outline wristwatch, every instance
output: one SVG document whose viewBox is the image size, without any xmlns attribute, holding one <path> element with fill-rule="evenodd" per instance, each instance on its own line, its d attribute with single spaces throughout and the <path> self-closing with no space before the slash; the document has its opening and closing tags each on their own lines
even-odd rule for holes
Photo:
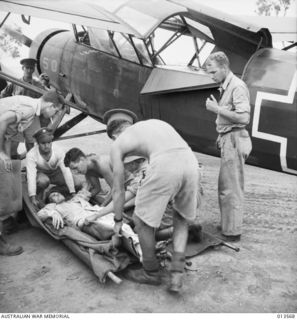
<svg viewBox="0 0 297 320">
<path fill-rule="evenodd" d="M 114 216 L 114 221 L 115 223 L 123 221 L 123 217 L 122 217 L 119 219 L 116 218 L 116 216 Z"/>
</svg>

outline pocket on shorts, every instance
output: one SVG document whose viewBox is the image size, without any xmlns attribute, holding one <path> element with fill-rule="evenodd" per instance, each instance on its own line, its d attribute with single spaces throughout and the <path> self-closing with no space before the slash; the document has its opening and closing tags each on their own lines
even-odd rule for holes
<svg viewBox="0 0 297 320">
<path fill-rule="evenodd" d="M 233 133 L 231 132 L 224 135 L 221 140 L 221 158 L 225 161 L 231 161 L 234 159 L 236 147 L 235 144 L 235 140 L 233 136 L 232 137 Z"/>
<path fill-rule="evenodd" d="M 240 144 L 239 151 L 244 159 L 246 160 L 251 152 L 252 148 L 252 145 L 250 137 L 244 137 L 246 138 L 241 138 Z"/>
</svg>

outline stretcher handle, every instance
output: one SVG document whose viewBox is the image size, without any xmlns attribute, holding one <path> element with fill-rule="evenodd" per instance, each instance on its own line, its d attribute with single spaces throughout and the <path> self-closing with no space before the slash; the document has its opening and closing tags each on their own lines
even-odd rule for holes
<svg viewBox="0 0 297 320">
<path fill-rule="evenodd" d="M 111 280 L 117 284 L 121 284 L 122 280 L 123 279 L 121 279 L 114 274 L 113 272 L 109 271 L 108 270 L 107 275 Z"/>
<path fill-rule="evenodd" d="M 234 250 L 237 252 L 241 251 L 240 250 L 240 248 L 232 245 L 231 244 L 224 241 L 221 242 L 222 245 Z"/>
</svg>

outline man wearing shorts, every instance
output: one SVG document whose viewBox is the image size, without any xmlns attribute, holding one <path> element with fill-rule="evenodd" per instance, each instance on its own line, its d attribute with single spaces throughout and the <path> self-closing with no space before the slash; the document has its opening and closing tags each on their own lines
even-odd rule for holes
<svg viewBox="0 0 297 320">
<path fill-rule="evenodd" d="M 6 162 L 7 166 L 10 166 L 11 162 L 11 141 L 14 136 L 30 127 L 33 123 L 35 118 L 41 115 L 45 118 L 48 119 L 55 116 L 62 108 L 63 100 L 56 92 L 48 92 L 37 99 L 21 95 L 17 95 L 0 99 L 0 159 Z"/>
<path fill-rule="evenodd" d="M 155 252 L 155 230 L 160 226 L 163 215 L 168 203 L 172 201 L 175 211 L 173 219 L 174 230 L 173 235 L 173 250 L 171 270 L 171 282 L 169 288 L 170 292 L 179 292 L 182 286 L 182 278 L 185 260 L 185 254 L 188 232 L 188 223 L 193 221 L 196 217 L 197 197 L 197 160 L 189 146 L 174 129 L 174 128 L 164 121 L 152 119 L 135 123 L 136 115 L 129 110 L 121 109 L 114 109 L 105 113 L 103 121 L 107 124 L 107 135 L 114 140 L 110 153 L 113 176 L 113 195 L 115 219 L 115 233 L 120 234 L 123 221 L 122 215 L 125 198 L 124 181 L 124 158 L 128 156 L 139 156 L 147 158 L 149 162 L 146 174 L 137 192 L 135 203 L 134 221 L 139 238 L 143 254 L 143 269 L 135 270 L 130 270 L 129 278 L 138 282 L 156 285 L 161 284 L 159 265 Z"/>
<path fill-rule="evenodd" d="M 29 151 L 34 145 L 34 140 L 33 136 L 34 132 L 40 128 L 40 117 L 35 117 L 33 123 L 26 129 L 22 132 L 16 135 L 12 139 L 11 144 L 11 154 L 12 158 L 18 158 L 17 150 L 20 142 L 25 142 L 26 150 Z M 25 58 L 20 61 L 21 66 L 22 64 L 23 75 L 20 80 L 27 84 L 33 85 L 39 88 L 43 88 L 42 83 L 33 77 L 34 72 L 37 61 L 32 58 Z M 18 85 L 14 83 L 9 83 L 6 88 L 1 91 L 0 96 L 2 98 L 19 95 L 27 96 L 33 98 L 40 98 L 41 94 L 35 92 Z M 41 118 L 48 123 L 48 119 Z"/>
</svg>

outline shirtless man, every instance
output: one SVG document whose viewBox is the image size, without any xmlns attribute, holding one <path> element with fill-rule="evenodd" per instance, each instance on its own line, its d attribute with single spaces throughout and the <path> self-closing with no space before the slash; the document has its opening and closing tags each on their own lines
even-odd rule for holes
<svg viewBox="0 0 297 320">
<path fill-rule="evenodd" d="M 76 148 L 72 148 L 67 152 L 65 156 L 64 161 L 65 166 L 70 168 L 74 175 L 84 175 L 86 179 L 87 184 L 87 188 L 91 193 L 92 197 L 102 206 L 107 205 L 111 200 L 111 193 L 103 199 L 99 195 L 100 190 L 101 192 L 101 187 L 99 179 L 104 179 L 110 188 L 112 188 L 112 180 L 113 182 L 112 172 L 109 155 L 94 155 L 96 154 L 85 155 L 80 149 Z M 125 188 L 130 188 L 130 183 L 133 178 L 133 174 L 135 174 L 130 171 L 135 171 L 137 166 L 137 160 L 130 161 L 125 164 Z M 108 208 L 111 209 L 106 211 L 107 213 L 112 212 L 112 205 L 109 205 Z M 133 197 L 129 195 L 127 201 Z M 81 187 L 84 187 L 83 182 Z"/>
<path fill-rule="evenodd" d="M 113 173 L 113 188 L 112 193 L 114 205 L 115 233 L 120 234 L 123 221 L 122 213 L 125 200 L 124 177 L 124 157 L 133 155 L 147 158 L 149 163 L 146 175 L 139 188 L 136 196 L 135 205 L 134 221 L 139 238 L 143 254 L 143 269 L 129 271 L 129 277 L 135 281 L 155 285 L 161 284 L 159 264 L 155 254 L 155 229 L 159 227 L 168 202 L 172 200 L 175 211 L 173 221 L 174 230 L 173 235 L 173 250 L 171 272 L 171 282 L 168 289 L 172 292 L 179 292 L 182 286 L 182 281 L 185 259 L 185 254 L 188 232 L 188 223 L 194 220 L 196 216 L 197 198 L 197 160 L 189 146 L 168 123 L 153 119 L 135 123 L 137 116 L 130 111 L 123 109 L 113 109 L 106 113 L 103 120 L 107 125 L 107 135 L 114 140 L 110 154 Z"/>
<path fill-rule="evenodd" d="M 64 162 L 65 166 L 70 168 L 74 175 L 79 174 L 85 175 L 86 181 L 89 185 L 89 190 L 93 198 L 98 198 L 98 194 L 101 190 L 101 186 L 98 178 L 103 178 L 111 188 L 112 184 L 112 173 L 110 165 L 110 161 L 109 156 L 102 155 L 98 156 L 94 154 L 89 155 L 85 155 L 80 149 L 76 148 L 71 148 L 65 155 Z M 105 199 L 103 203 L 108 202 L 108 199 Z M 96 199 L 99 200 L 103 199 Z"/>
</svg>

